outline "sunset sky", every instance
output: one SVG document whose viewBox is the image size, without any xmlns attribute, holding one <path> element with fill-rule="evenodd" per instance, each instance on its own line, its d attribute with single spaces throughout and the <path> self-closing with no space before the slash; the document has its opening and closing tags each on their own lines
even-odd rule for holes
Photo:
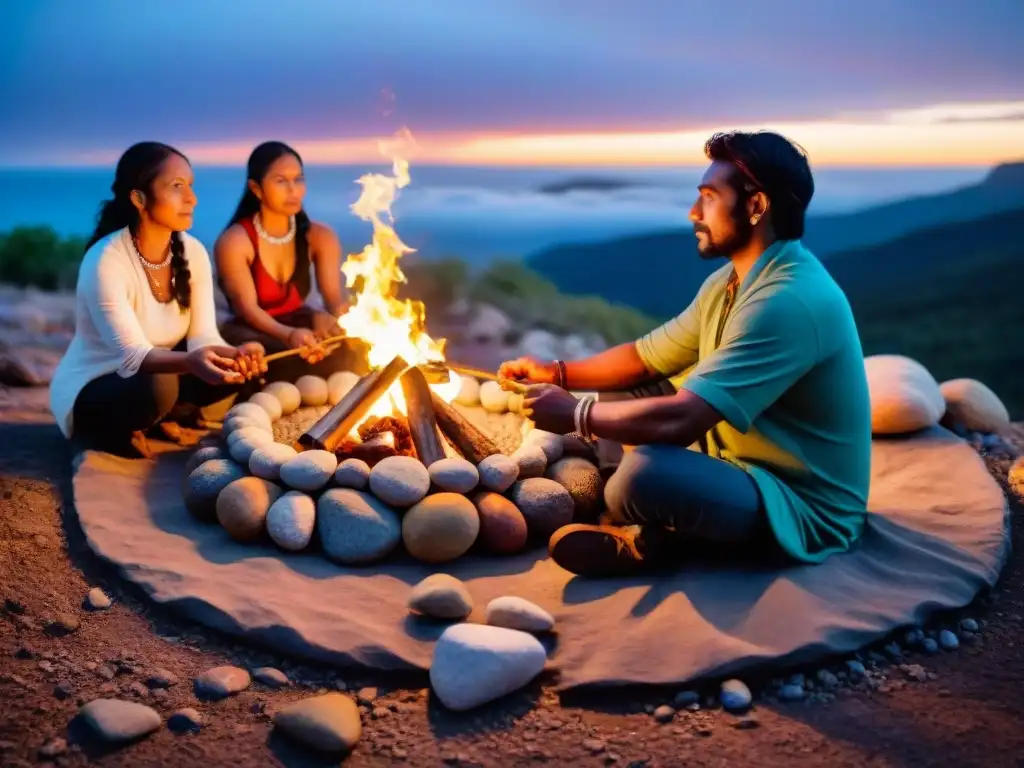
<svg viewBox="0 0 1024 768">
<path fill-rule="evenodd" d="M 293 143 L 309 162 L 365 162 L 379 157 L 375 140 L 406 126 L 416 138 L 415 161 L 491 165 L 657 165 L 702 163 L 702 142 L 712 130 L 735 127 L 778 129 L 805 146 L 817 165 L 983 165 L 1024 157 L 1024 0 L 856 0 L 734 0 L 716 3 L 669 0 L 521 0 L 500 3 L 477 0 L 178 0 L 172 4 L 123 0 L 38 0 L 6 4 L 0 36 L 0 165 L 107 164 L 133 141 L 153 138 L 176 144 L 200 164 L 241 163 L 255 143 L 273 137 Z"/>
</svg>

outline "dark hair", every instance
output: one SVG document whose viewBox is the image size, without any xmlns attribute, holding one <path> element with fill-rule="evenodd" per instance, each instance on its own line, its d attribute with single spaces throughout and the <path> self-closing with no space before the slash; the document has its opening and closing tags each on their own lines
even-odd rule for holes
<svg viewBox="0 0 1024 768">
<path fill-rule="evenodd" d="M 814 192 L 814 183 L 806 153 L 800 146 L 776 133 L 765 131 L 752 133 L 740 132 L 716 133 L 705 143 L 705 153 L 708 159 L 730 162 L 736 170 L 731 181 L 743 200 L 758 191 L 763 191 L 771 203 L 771 220 L 776 236 L 784 240 L 800 239 L 804 234 L 805 214 Z"/>
<path fill-rule="evenodd" d="M 140 217 L 130 198 L 132 190 L 142 190 L 152 200 L 152 185 L 164 162 L 174 154 L 188 161 L 184 154 L 172 147 L 158 142 L 140 142 L 127 149 L 117 163 L 114 181 L 111 187 L 113 198 L 102 203 L 98 216 L 96 227 L 85 248 L 86 252 L 100 239 L 127 226 L 134 237 L 137 233 Z M 191 296 L 190 273 L 184 253 L 184 241 L 179 232 L 172 232 L 170 244 L 172 254 L 171 265 L 174 296 L 183 310 L 189 308 Z"/>
<path fill-rule="evenodd" d="M 299 154 L 287 144 L 277 141 L 268 141 L 257 146 L 250 155 L 247 164 L 247 180 L 261 184 L 272 164 L 282 157 L 291 154 L 303 167 L 303 162 Z M 293 280 L 296 280 L 298 291 L 304 298 L 310 290 L 308 231 L 311 223 L 307 213 L 302 209 L 296 215 L 295 256 L 296 260 Z M 227 227 L 251 218 L 260 210 L 260 201 L 247 183 L 242 197 Z"/>
</svg>

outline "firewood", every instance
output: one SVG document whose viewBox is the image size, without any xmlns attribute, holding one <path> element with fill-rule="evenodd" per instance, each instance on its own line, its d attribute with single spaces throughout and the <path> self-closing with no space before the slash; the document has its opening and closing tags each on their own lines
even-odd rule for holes
<svg viewBox="0 0 1024 768">
<path fill-rule="evenodd" d="M 417 457 L 426 467 L 446 457 L 438 435 L 435 413 L 427 380 L 422 370 L 415 367 L 406 371 L 401 380 L 406 407 L 408 423 Z"/>
<path fill-rule="evenodd" d="M 436 393 L 432 393 L 432 400 L 437 421 L 443 433 L 466 459 L 476 464 L 491 455 L 503 453 L 496 443 L 471 423 L 452 406 L 445 402 Z"/>
</svg>

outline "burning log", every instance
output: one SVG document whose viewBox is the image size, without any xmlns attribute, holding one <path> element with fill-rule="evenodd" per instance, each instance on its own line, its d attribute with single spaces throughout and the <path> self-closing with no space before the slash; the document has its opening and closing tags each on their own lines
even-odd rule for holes
<svg viewBox="0 0 1024 768">
<path fill-rule="evenodd" d="M 386 394 L 388 390 L 409 367 L 407 362 L 397 355 L 387 366 L 373 371 L 362 378 L 338 403 L 310 428 L 299 437 L 298 444 L 305 449 L 319 449 L 335 452 L 352 430 L 365 416 L 376 401 Z"/>
<path fill-rule="evenodd" d="M 488 456 L 503 453 L 494 441 L 474 426 L 454 408 L 432 392 L 432 401 L 437 421 L 442 431 L 456 449 L 467 459 L 476 465 Z"/>
<path fill-rule="evenodd" d="M 420 368 L 412 368 L 402 375 L 401 383 L 406 406 L 408 425 L 417 456 L 427 468 L 436 461 L 445 458 L 445 453 L 440 440 L 431 393 L 426 376 Z"/>
<path fill-rule="evenodd" d="M 336 452 L 339 461 L 351 458 L 359 459 L 367 463 L 371 468 L 387 457 L 399 455 L 395 445 L 395 438 L 393 432 L 385 431 L 376 434 L 361 442 L 355 440 L 350 437 L 344 440 Z"/>
</svg>

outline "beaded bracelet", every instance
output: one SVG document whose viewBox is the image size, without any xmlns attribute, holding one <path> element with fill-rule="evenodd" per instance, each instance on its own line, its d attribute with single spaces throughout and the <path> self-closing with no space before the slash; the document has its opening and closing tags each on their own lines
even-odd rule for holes
<svg viewBox="0 0 1024 768">
<path fill-rule="evenodd" d="M 574 422 L 577 434 L 581 435 L 584 439 L 591 439 L 592 435 L 589 428 L 589 413 L 596 398 L 589 396 L 580 399 L 578 402 L 574 412 Z"/>
</svg>

